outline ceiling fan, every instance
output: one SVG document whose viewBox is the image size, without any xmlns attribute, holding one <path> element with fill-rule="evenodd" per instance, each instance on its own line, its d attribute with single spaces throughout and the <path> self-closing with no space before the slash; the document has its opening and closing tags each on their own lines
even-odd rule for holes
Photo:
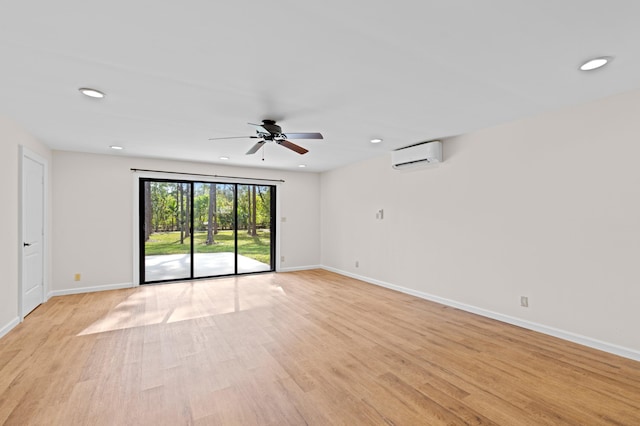
<svg viewBox="0 0 640 426">
<path fill-rule="evenodd" d="M 247 151 L 246 155 L 254 154 L 266 143 L 272 141 L 291 150 L 300 154 L 306 154 L 308 150 L 300 146 L 289 141 L 288 139 L 323 139 L 322 133 L 283 133 L 281 127 L 276 124 L 275 120 L 266 119 L 260 124 L 247 123 L 256 129 L 256 135 L 248 136 L 212 138 L 208 140 L 237 139 L 242 138 L 261 139 L 252 148 Z"/>
</svg>

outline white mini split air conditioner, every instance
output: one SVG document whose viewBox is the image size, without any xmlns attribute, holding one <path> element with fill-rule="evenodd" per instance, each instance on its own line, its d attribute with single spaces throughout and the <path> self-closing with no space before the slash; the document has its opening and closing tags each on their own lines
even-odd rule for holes
<svg viewBox="0 0 640 426">
<path fill-rule="evenodd" d="M 399 170 L 421 167 L 442 162 L 442 141 L 429 141 L 398 149 L 392 152 L 392 168 Z"/>
</svg>

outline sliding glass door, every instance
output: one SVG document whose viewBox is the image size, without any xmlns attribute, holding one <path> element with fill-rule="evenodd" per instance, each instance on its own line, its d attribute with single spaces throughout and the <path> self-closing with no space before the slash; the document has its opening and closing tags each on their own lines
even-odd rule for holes
<svg viewBox="0 0 640 426">
<path fill-rule="evenodd" d="M 190 211 L 190 184 L 183 182 L 153 181 L 145 181 L 143 185 L 144 197 L 144 226 L 142 230 L 145 241 L 144 247 L 145 281 L 156 281 L 186 279 L 191 277 L 190 234 L 191 230 Z"/>
<path fill-rule="evenodd" d="M 271 271 L 275 271 L 275 187 L 267 185 L 140 179 L 140 283 L 149 283 Z"/>
<path fill-rule="evenodd" d="M 267 271 L 271 269 L 273 256 L 272 251 L 273 241 L 271 233 L 272 228 L 271 211 L 271 198 L 272 192 L 269 186 L 247 185 L 238 185 L 237 211 L 238 215 L 238 273 L 246 273 Z"/>
<path fill-rule="evenodd" d="M 236 274 L 235 262 L 236 244 L 234 236 L 235 232 L 235 217 L 234 213 L 235 199 L 235 185 L 197 182 L 193 184 L 195 189 L 194 220 L 196 227 L 194 234 L 194 278 Z"/>
</svg>

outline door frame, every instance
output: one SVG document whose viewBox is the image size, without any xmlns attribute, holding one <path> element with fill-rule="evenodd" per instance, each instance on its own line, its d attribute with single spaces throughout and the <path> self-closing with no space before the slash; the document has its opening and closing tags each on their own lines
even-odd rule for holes
<svg viewBox="0 0 640 426">
<path fill-rule="evenodd" d="M 48 221 L 49 191 L 49 167 L 47 159 L 24 146 L 20 144 L 19 149 L 19 187 L 18 238 L 18 254 L 19 258 L 18 267 L 18 310 L 20 323 L 24 320 L 25 315 L 23 306 L 24 272 L 25 268 L 24 261 L 24 251 L 23 247 L 25 231 L 25 223 L 24 216 L 26 208 L 24 204 L 26 199 L 26 186 L 24 180 L 24 160 L 28 158 L 43 165 L 43 221 L 42 254 L 43 290 L 42 299 L 43 304 L 49 299 L 49 225 Z"/>
<path fill-rule="evenodd" d="M 132 223 L 133 241 L 133 266 L 132 264 L 133 287 L 141 286 L 139 273 L 141 254 L 139 241 L 140 229 L 140 196 L 139 185 L 140 179 L 152 179 L 179 180 L 210 183 L 234 184 L 265 185 L 265 180 L 260 178 L 253 179 L 249 178 L 235 178 L 216 176 L 208 176 L 200 174 L 180 173 L 153 171 L 144 171 L 132 169 L 132 195 L 133 207 L 132 211 L 133 217 Z M 272 225 L 277 229 L 276 234 L 274 251 L 275 259 L 275 268 L 274 272 L 279 272 L 281 268 L 280 246 L 281 242 L 281 235 L 279 223 L 282 190 L 281 189 L 282 181 L 273 180 L 269 180 L 268 186 L 275 186 L 276 193 L 275 202 L 274 224 Z"/>
</svg>

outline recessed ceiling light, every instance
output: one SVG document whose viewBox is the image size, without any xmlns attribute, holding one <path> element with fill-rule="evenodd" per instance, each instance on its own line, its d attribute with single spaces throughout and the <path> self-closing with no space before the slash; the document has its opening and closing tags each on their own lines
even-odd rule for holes
<svg viewBox="0 0 640 426">
<path fill-rule="evenodd" d="M 226 156 L 222 156 L 218 158 L 221 160 L 229 160 L 230 158 Z"/>
<path fill-rule="evenodd" d="M 614 58 L 610 57 L 597 57 L 599 58 L 594 58 L 587 61 L 580 66 L 580 70 L 585 71 L 589 71 L 597 69 L 602 67 L 612 60 Z"/>
<path fill-rule="evenodd" d="M 371 139 L 370 142 L 374 144 L 380 143 L 384 140 L 379 138 L 373 138 L 375 139 Z"/>
<path fill-rule="evenodd" d="M 102 98 L 106 97 L 104 93 L 98 90 L 90 88 L 80 88 L 79 91 L 83 94 L 89 97 L 96 98 Z"/>
<path fill-rule="evenodd" d="M 305 164 L 301 164 L 297 166 L 300 168 L 304 168 L 307 166 Z"/>
<path fill-rule="evenodd" d="M 121 150 L 125 149 L 121 146 L 115 145 L 110 146 L 111 149 L 116 150 Z"/>
</svg>

